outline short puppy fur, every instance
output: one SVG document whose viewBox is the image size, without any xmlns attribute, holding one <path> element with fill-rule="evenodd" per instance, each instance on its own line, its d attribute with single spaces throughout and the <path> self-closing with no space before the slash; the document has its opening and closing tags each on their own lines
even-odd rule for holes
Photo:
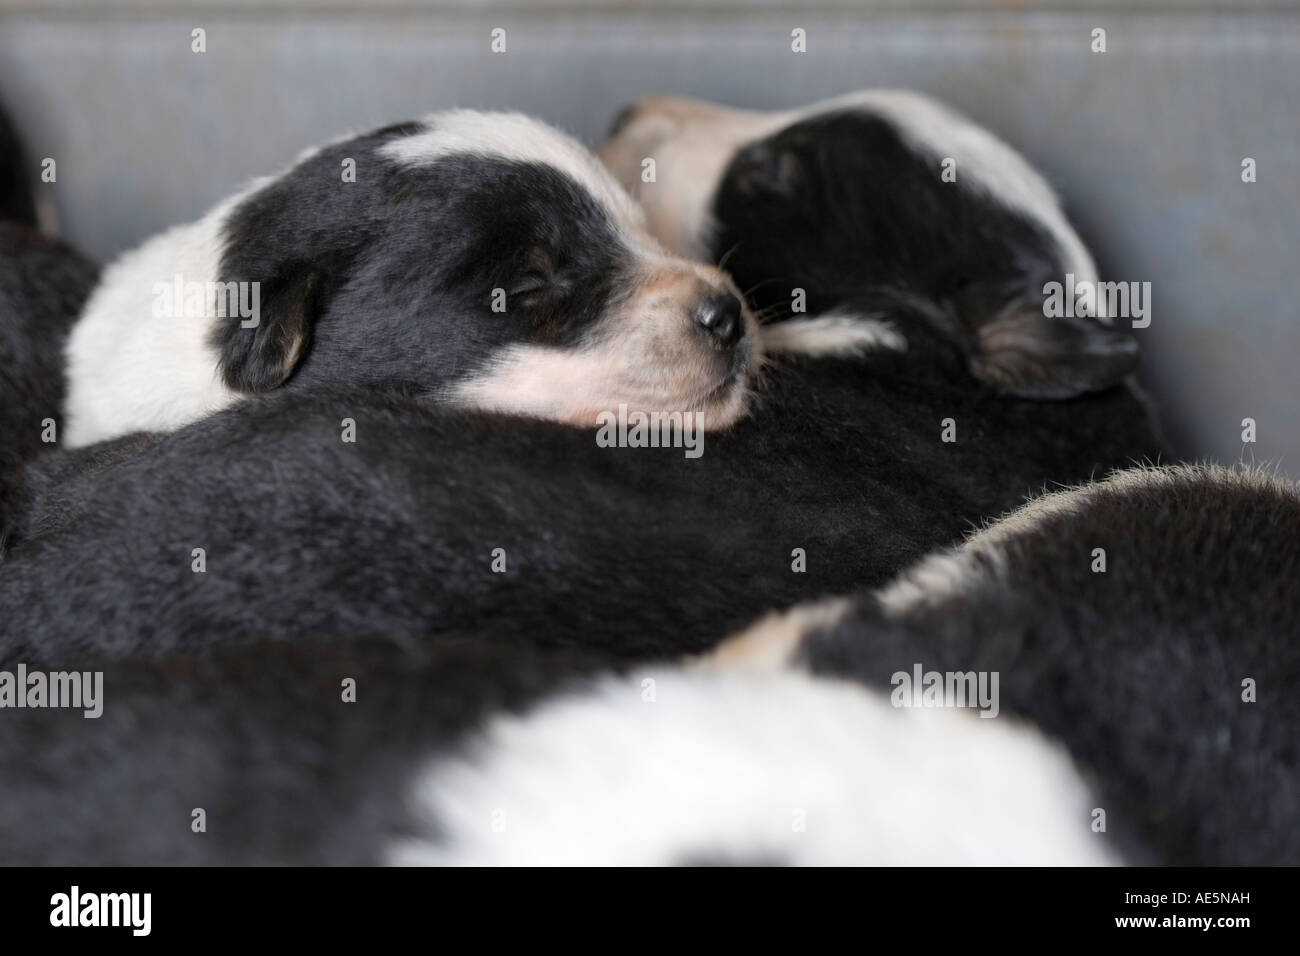
<svg viewBox="0 0 1300 956">
<path fill-rule="evenodd" d="M 36 654 L 56 658 L 96 648 L 117 653 L 159 653 L 270 634 L 293 638 L 372 633 L 428 639 L 491 639 L 495 633 L 527 633 L 541 645 L 600 645 L 628 660 L 699 651 L 764 609 L 887 581 L 910 563 L 1053 483 L 1071 483 L 1161 454 L 1163 445 L 1146 404 L 1127 384 L 1101 387 L 1124 376 L 1090 337 L 1123 334 L 1097 326 L 1059 339 L 1047 319 L 1025 327 L 1028 340 L 999 335 L 984 340 L 984 363 L 1034 364 L 1035 394 L 1087 390 L 1065 401 L 1032 401 L 979 374 L 955 329 L 901 309 L 878 321 L 848 314 L 851 336 L 822 316 L 766 325 L 769 336 L 784 326 L 787 354 L 756 383 L 756 411 L 722 434 L 708 433 L 702 458 L 686 460 L 678 448 L 598 447 L 593 431 L 424 405 L 418 385 L 405 397 L 361 389 L 276 389 L 261 401 L 241 403 L 169 436 L 60 466 L 47 460 L 29 476 L 29 507 L 17 522 L 0 587 L 0 610 L 13 608 L 0 659 Z M 881 282 L 865 258 L 831 287 L 821 272 L 800 277 L 827 307 L 849 307 Z M 877 211 L 870 204 L 826 222 L 824 245 L 850 244 Z M 948 221 L 918 210 L 905 229 L 918 249 L 943 240 Z M 896 284 L 938 309 L 947 292 L 933 275 L 898 273 Z M 1000 223 L 997 204 L 981 190 L 965 190 L 954 200 L 969 205 L 962 221 Z M 1024 282 L 1011 260 L 978 279 L 987 288 Z M 816 194 L 834 187 L 810 164 L 798 181 Z M 755 214 L 774 217 L 755 234 L 779 234 L 777 211 L 758 203 Z M 205 548 L 207 572 L 190 570 L 194 548 Z M 424 156 L 421 134 L 397 139 Z M 355 423 L 355 442 L 342 441 L 344 419 Z M 568 390 L 581 393 L 586 379 L 565 376 Z M 84 568 L 72 583 L 57 568 Z"/>
<path fill-rule="evenodd" d="M 158 235 L 110 265 L 72 331 L 67 347 L 67 444 L 72 448 L 139 430 L 169 431 L 256 393 L 334 384 L 409 388 L 448 403 L 587 425 L 621 404 L 646 412 L 699 411 L 715 429 L 725 427 L 744 413 L 750 377 L 760 357 L 751 317 L 724 273 L 670 255 L 647 233 L 641 211 L 582 146 L 550 127 L 521 115 L 452 111 L 346 138 L 307 152 L 286 172 L 256 181 L 196 221 Z"/>
<path fill-rule="evenodd" d="M 1073 273 L 1077 284 L 1096 282 L 1096 266 L 1045 180 L 1017 152 L 986 130 L 931 98 L 903 91 L 867 90 L 793 110 L 761 112 L 674 98 L 647 98 L 622 112 L 598 154 L 645 208 L 653 232 L 672 249 L 709 262 L 723 261 L 765 321 L 804 317 L 814 322 L 781 328 L 772 344 L 782 351 L 822 352 L 838 345 L 850 351 L 882 324 L 925 325 L 961 353 L 972 376 L 1007 395 L 1058 400 L 1120 383 L 1137 365 L 1137 340 L 1101 308 L 1092 315 L 1046 319 L 1043 286 Z M 656 163 L 652 182 L 642 175 L 646 159 Z M 946 160 L 954 162 L 955 180 L 944 177 Z"/>
</svg>

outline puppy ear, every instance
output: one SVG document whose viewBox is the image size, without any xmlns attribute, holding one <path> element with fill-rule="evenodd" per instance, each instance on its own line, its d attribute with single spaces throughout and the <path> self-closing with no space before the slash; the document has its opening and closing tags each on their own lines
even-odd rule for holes
<svg viewBox="0 0 1300 956">
<path fill-rule="evenodd" d="M 218 351 L 218 367 L 223 382 L 232 389 L 243 392 L 263 392 L 277 388 L 289 378 L 308 348 L 312 330 L 320 309 L 321 281 L 316 271 L 306 267 L 290 268 L 288 274 L 257 283 L 257 306 L 252 317 L 244 318 L 237 315 L 218 319 L 211 340 Z"/>
<path fill-rule="evenodd" d="M 977 328 L 969 361 L 970 369 L 977 378 L 1009 394 L 1032 399 L 1063 399 L 1116 385 L 1136 368 L 1139 357 L 1138 343 L 1131 333 L 1108 327 L 1089 317 L 1056 318 L 1044 316 L 1042 312 L 1015 306 Z"/>
</svg>

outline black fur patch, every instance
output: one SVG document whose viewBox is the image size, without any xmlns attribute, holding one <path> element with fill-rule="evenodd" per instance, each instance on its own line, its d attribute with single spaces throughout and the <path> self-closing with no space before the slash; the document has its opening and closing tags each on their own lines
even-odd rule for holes
<svg viewBox="0 0 1300 956">
<path fill-rule="evenodd" d="M 269 641 L 203 655 L 157 661 L 83 660 L 80 670 L 103 671 L 103 715 L 91 720 L 75 709 L 4 710 L 0 722 L 0 765 L 6 768 L 0 832 L 8 865 L 377 865 L 387 840 L 418 830 L 427 835 L 428 822 L 411 820 L 405 800 L 415 773 L 490 714 L 520 709 L 542 695 L 556 693 L 604 663 L 598 656 L 578 652 L 544 653 L 528 646 L 454 646 L 435 648 L 377 639 L 328 646 Z M 193 808 L 204 808 L 208 830 L 197 837 L 190 828 Z M 355 700 L 343 702 L 343 681 L 355 681 Z"/>
<path fill-rule="evenodd" d="M 226 225 L 221 282 L 260 282 L 261 316 L 256 328 L 243 328 L 237 316 L 221 321 L 213 331 L 223 379 L 230 387 L 247 392 L 267 391 L 284 383 L 409 385 L 432 391 L 468 375 L 510 343 L 571 344 L 588 332 L 628 282 L 628 256 L 617 229 L 590 193 L 562 171 L 541 163 L 523 163 L 474 155 L 452 156 L 424 166 L 410 166 L 379 155 L 379 148 L 422 128 L 407 123 L 325 148 L 238 205 Z M 356 183 L 341 182 L 342 162 L 356 160 Z M 493 312 L 493 289 L 505 290 L 507 311 Z"/>
<path fill-rule="evenodd" d="M 0 223 L 0 547 L 2 551 L 3 531 L 17 493 L 18 465 L 40 452 L 55 446 L 42 441 L 45 419 L 53 419 L 58 430 L 64 393 L 63 347 L 66 336 L 97 279 L 99 268 L 62 242 L 49 239 L 18 223 Z"/>
<path fill-rule="evenodd" d="M 1043 284 L 1065 274 L 1058 244 L 1041 224 L 999 203 L 960 177 L 955 184 L 941 180 L 939 161 L 917 152 L 888 120 L 860 111 L 842 110 L 811 117 L 741 149 L 726 168 L 714 198 L 712 214 L 718 225 L 711 247 L 766 319 L 790 317 L 793 289 L 805 289 L 808 316 L 839 309 L 861 314 L 881 313 L 898 321 L 905 335 L 918 323 L 940 332 L 948 347 L 965 356 L 971 373 L 1005 392 L 1035 398 L 1061 398 L 1116 384 L 1136 366 L 1138 353 L 1132 336 L 1090 320 L 1047 319 L 1043 314 Z M 1003 334 L 992 334 L 989 327 L 1000 319 Z"/>
<path fill-rule="evenodd" d="M 6 112 L 0 107 L 0 222 L 8 221 L 32 227 L 36 225 L 35 202 L 31 187 L 36 178 L 34 168 L 30 167 L 26 152 Z"/>
<path fill-rule="evenodd" d="M 76 661 L 85 650 L 155 654 L 272 634 L 303 641 L 362 634 L 401 635 L 420 640 L 492 640 L 498 634 L 526 634 L 540 645 L 596 644 L 633 659 L 701 650 L 769 608 L 884 582 L 910 562 L 1054 482 L 1073 482 L 1161 451 L 1140 400 L 1122 388 L 1059 404 L 1006 399 L 908 355 L 881 353 L 866 361 L 808 361 L 773 370 L 755 415 L 724 434 L 708 433 L 703 457 L 686 460 L 679 449 L 598 448 L 591 431 L 520 419 L 433 411 L 412 400 L 359 391 L 289 391 L 256 398 L 107 462 L 80 453 L 62 481 L 40 480 L 59 460 L 50 455 L 32 480 L 40 489 L 13 527 L 15 543 L 0 575 L 0 660 Z M 190 548 L 206 548 L 208 573 L 190 572 Z M 490 572 L 490 551 L 499 546 L 508 553 L 506 574 Z M 940 441 L 940 420 L 957 416 L 958 442 Z M 357 442 L 340 441 L 340 421 L 355 419 Z M 791 570 L 796 547 L 806 551 L 807 571 Z"/>
</svg>

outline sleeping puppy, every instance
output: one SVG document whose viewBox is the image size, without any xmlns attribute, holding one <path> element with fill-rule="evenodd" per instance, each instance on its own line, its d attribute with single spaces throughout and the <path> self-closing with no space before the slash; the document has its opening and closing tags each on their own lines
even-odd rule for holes
<svg viewBox="0 0 1300 956">
<path fill-rule="evenodd" d="M 648 98 L 622 112 L 598 155 L 645 208 L 650 227 L 668 247 L 684 255 L 724 264 L 760 315 L 768 319 L 804 314 L 808 324 L 774 330 L 767 342 L 773 351 L 819 352 L 849 350 L 923 325 L 962 355 L 971 376 L 1005 394 L 1042 399 L 1064 398 L 1117 384 L 1137 365 L 1137 345 L 1133 336 L 1089 317 L 1107 318 L 1105 304 L 1081 298 L 1071 318 L 1044 318 L 1044 285 L 1073 275 L 1076 289 L 1089 289 L 1097 278 L 1094 263 L 1044 179 L 1007 145 L 960 115 L 916 93 L 866 90 L 792 111 L 756 112 L 673 98 Z"/>
<path fill-rule="evenodd" d="M 138 439 L 33 467 L 0 584 L 0 660 L 57 659 L 94 649 L 116 654 L 146 653 L 275 635 L 288 639 L 379 633 L 425 641 L 524 632 L 540 645 L 600 646 L 625 659 L 644 660 L 700 651 L 762 610 L 885 582 L 931 550 L 951 544 L 987 516 L 1003 513 L 1050 484 L 1073 483 L 1162 453 L 1163 443 L 1145 402 L 1129 387 L 1101 388 L 1061 402 L 1021 398 L 976 373 L 953 331 L 897 310 L 886 325 L 854 319 L 849 337 L 817 320 L 791 318 L 784 339 L 813 354 L 786 357 L 755 384 L 756 412 L 708 440 L 700 457 L 685 457 L 682 448 L 599 443 L 599 433 L 505 416 L 485 416 L 361 390 L 278 389 L 260 402 L 242 402 L 166 437 Z M 1098 326 L 1061 338 L 1044 319 L 1030 326 L 1037 393 L 1068 392 L 1124 376 L 1091 337 L 1121 335 Z M 1024 338 L 1001 334 L 981 340 L 982 368 L 1027 362 Z M 942 239 L 950 224 L 918 211 L 904 230 L 918 251 Z M 641 379 L 663 373 L 651 356 L 631 355 L 627 373 Z M 945 288 L 919 277 L 909 286 L 918 300 L 942 302 Z M 966 218 L 998 215 L 983 193 L 968 192 Z M 991 288 L 1021 281 L 1010 263 L 980 280 Z M 829 220 L 825 242 L 833 245 L 845 221 Z M 824 349 L 796 329 L 820 329 Z M 194 548 L 206 555 L 205 571 L 193 571 Z"/>
<path fill-rule="evenodd" d="M 1090 864 L 1111 862 L 1108 847 L 1075 823 L 1094 804 L 1066 757 L 1032 728 L 958 715 L 896 712 L 884 696 L 853 684 L 792 673 L 759 674 L 659 666 L 612 672 L 599 656 L 577 651 L 542 652 L 523 640 L 428 648 L 377 638 L 307 647 L 277 641 L 152 662 L 85 659 L 78 664 L 75 706 L 5 710 L 0 725 L 0 841 L 8 865 L 755 864 Z M 193 832 L 200 808 L 205 832 Z"/>
<path fill-rule="evenodd" d="M 626 403 L 632 411 L 703 413 L 710 428 L 724 428 L 742 414 L 758 352 L 750 315 L 723 273 L 670 255 L 647 233 L 641 211 L 582 146 L 548 126 L 520 115 L 451 111 L 334 142 L 304 154 L 289 170 L 251 184 L 194 223 L 161 233 L 109 267 L 72 331 L 67 348 L 66 444 L 71 448 L 141 430 L 168 432 L 253 394 L 329 383 L 407 387 L 449 403 L 594 426 L 600 413 Z"/>
<path fill-rule="evenodd" d="M 1295 735 L 1300 716 L 1300 488 L 1256 472 L 1209 466 L 1124 470 L 1101 482 L 1041 497 L 977 534 L 955 551 L 932 556 L 881 590 L 856 598 L 803 607 L 762 622 L 717 650 L 714 663 L 854 679 L 903 707 L 957 706 L 999 715 L 985 724 L 1025 718 L 1064 743 L 1099 793 L 1094 809 L 1074 821 L 1079 830 L 1092 829 L 1135 861 L 1223 866 L 1300 864 L 1300 772 Z M 993 687 L 991 708 L 975 703 L 971 676 L 981 690 Z"/>
</svg>

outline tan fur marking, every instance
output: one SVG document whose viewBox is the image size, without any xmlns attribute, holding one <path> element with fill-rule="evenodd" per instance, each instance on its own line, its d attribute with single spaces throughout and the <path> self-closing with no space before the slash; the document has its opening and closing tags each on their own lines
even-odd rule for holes
<svg viewBox="0 0 1300 956">
<path fill-rule="evenodd" d="M 841 620 L 853 604 L 849 599 L 836 598 L 820 602 L 798 605 L 783 611 L 771 612 L 745 630 L 725 640 L 695 662 L 698 667 L 728 669 L 740 667 L 771 671 L 788 667 L 809 632 L 833 626 Z"/>
<path fill-rule="evenodd" d="M 707 429 L 726 429 L 748 410 L 750 380 L 763 359 L 756 321 L 746 307 L 741 311 L 747 334 L 735 348 L 748 351 L 745 374 L 728 385 L 733 355 L 713 346 L 695 325 L 690 312 L 703 299 L 727 290 L 739 296 L 729 278 L 716 269 L 667 256 L 646 257 L 641 279 L 623 301 L 607 314 L 584 347 L 562 349 L 525 344 L 508 349 L 482 373 L 456 386 L 449 398 L 462 404 L 483 409 L 530 415 L 582 426 L 596 426 L 598 416 L 626 404 L 630 412 L 703 412 Z"/>
</svg>

